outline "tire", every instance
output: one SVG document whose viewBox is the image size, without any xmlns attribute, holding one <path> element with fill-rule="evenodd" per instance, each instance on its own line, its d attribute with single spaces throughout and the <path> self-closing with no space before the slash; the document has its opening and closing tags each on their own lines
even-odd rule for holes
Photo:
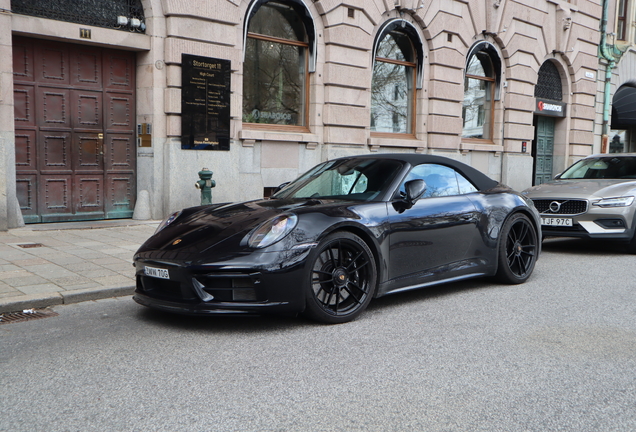
<svg viewBox="0 0 636 432">
<path fill-rule="evenodd" d="M 348 232 L 337 232 L 329 235 L 312 251 L 307 260 L 307 274 L 305 275 L 304 286 L 306 297 L 306 308 L 304 314 L 311 319 L 325 323 L 334 324 L 352 321 L 365 310 L 375 293 L 377 278 L 377 273 L 375 259 L 373 254 L 367 245 L 360 237 Z"/>
<path fill-rule="evenodd" d="M 507 219 L 502 228 L 498 249 L 498 269 L 495 277 L 500 282 L 510 284 L 519 284 L 524 282 L 529 278 L 533 271 L 537 259 L 538 245 L 537 233 L 535 227 L 527 216 L 521 213 L 515 213 Z"/>
<path fill-rule="evenodd" d="M 631 254 L 636 254 L 636 231 L 635 231 L 634 235 L 629 243 L 628 242 L 627 248 L 627 252 Z"/>
</svg>

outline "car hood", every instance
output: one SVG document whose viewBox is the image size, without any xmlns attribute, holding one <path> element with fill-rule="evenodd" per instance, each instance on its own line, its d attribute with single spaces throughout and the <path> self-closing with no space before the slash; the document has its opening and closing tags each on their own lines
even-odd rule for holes
<svg viewBox="0 0 636 432">
<path fill-rule="evenodd" d="M 523 195 L 533 199 L 544 199 L 575 198 L 584 199 L 608 197 L 617 197 L 636 194 L 636 181 L 632 180 L 621 180 L 617 179 L 599 180 L 588 179 L 578 180 L 569 180 L 558 180 L 541 184 L 523 191 Z"/>
<path fill-rule="evenodd" d="M 164 251 L 163 258 L 169 260 L 195 260 L 213 249 L 217 250 L 222 249 L 232 253 L 251 250 L 242 241 L 247 234 L 262 223 L 282 213 L 291 212 L 299 215 L 312 211 L 333 212 L 335 208 L 342 209 L 343 205 L 350 204 L 342 201 L 324 200 L 259 200 L 248 202 L 186 209 L 173 223 L 151 237 L 141 246 L 137 253 L 143 256 L 143 252 Z M 156 258 L 158 254 L 152 254 Z"/>
</svg>

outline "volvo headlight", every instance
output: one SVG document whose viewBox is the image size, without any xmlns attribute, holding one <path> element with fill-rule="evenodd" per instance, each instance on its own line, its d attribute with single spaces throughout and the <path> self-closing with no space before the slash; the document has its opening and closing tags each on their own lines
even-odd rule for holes
<svg viewBox="0 0 636 432">
<path fill-rule="evenodd" d="M 593 205 L 598 206 L 603 208 L 620 207 L 626 207 L 631 205 L 634 201 L 634 196 L 624 196 L 626 197 L 605 198 L 593 203 Z"/>
<path fill-rule="evenodd" d="M 162 221 L 156 230 L 154 234 L 156 234 L 165 228 L 172 223 L 182 214 L 182 210 L 178 210 L 180 211 L 175 212 Z"/>
<path fill-rule="evenodd" d="M 297 224 L 298 218 L 295 214 L 289 215 L 280 215 L 263 223 L 250 234 L 248 240 L 248 245 L 253 248 L 263 248 L 271 245 L 280 240 L 290 233 Z"/>
</svg>

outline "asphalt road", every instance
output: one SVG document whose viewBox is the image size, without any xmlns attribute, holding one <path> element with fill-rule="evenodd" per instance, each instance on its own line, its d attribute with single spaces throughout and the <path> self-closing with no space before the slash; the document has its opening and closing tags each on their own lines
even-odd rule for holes
<svg viewBox="0 0 636 432">
<path fill-rule="evenodd" d="M 520 286 L 495 285 L 484 279 L 395 295 L 376 300 L 356 322 L 333 326 L 319 325 L 301 318 L 277 317 L 231 318 L 192 318 L 155 313 L 138 305 L 128 297 L 54 307 L 60 316 L 0 326 L 0 431 L 524 431 L 635 431 L 636 423 L 636 259 L 609 246 L 568 240 L 548 240 L 532 279 Z"/>
</svg>

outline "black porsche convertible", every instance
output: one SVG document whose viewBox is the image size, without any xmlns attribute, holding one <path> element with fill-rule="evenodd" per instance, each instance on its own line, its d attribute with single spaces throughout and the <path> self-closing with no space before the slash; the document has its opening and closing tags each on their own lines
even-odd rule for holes
<svg viewBox="0 0 636 432">
<path fill-rule="evenodd" d="M 439 156 L 412 154 L 380 154 L 340 158 L 321 163 L 291 183 L 284 185 L 268 199 L 237 203 L 209 205 L 184 209 L 169 216 L 135 254 L 136 278 L 135 302 L 152 308 L 184 314 L 220 314 L 303 313 L 310 318 L 327 323 L 341 323 L 355 319 L 367 306 L 372 298 L 402 291 L 481 276 L 493 276 L 502 283 L 520 284 L 530 277 L 540 252 L 541 227 L 539 216 L 531 201 L 466 164 Z"/>
</svg>

